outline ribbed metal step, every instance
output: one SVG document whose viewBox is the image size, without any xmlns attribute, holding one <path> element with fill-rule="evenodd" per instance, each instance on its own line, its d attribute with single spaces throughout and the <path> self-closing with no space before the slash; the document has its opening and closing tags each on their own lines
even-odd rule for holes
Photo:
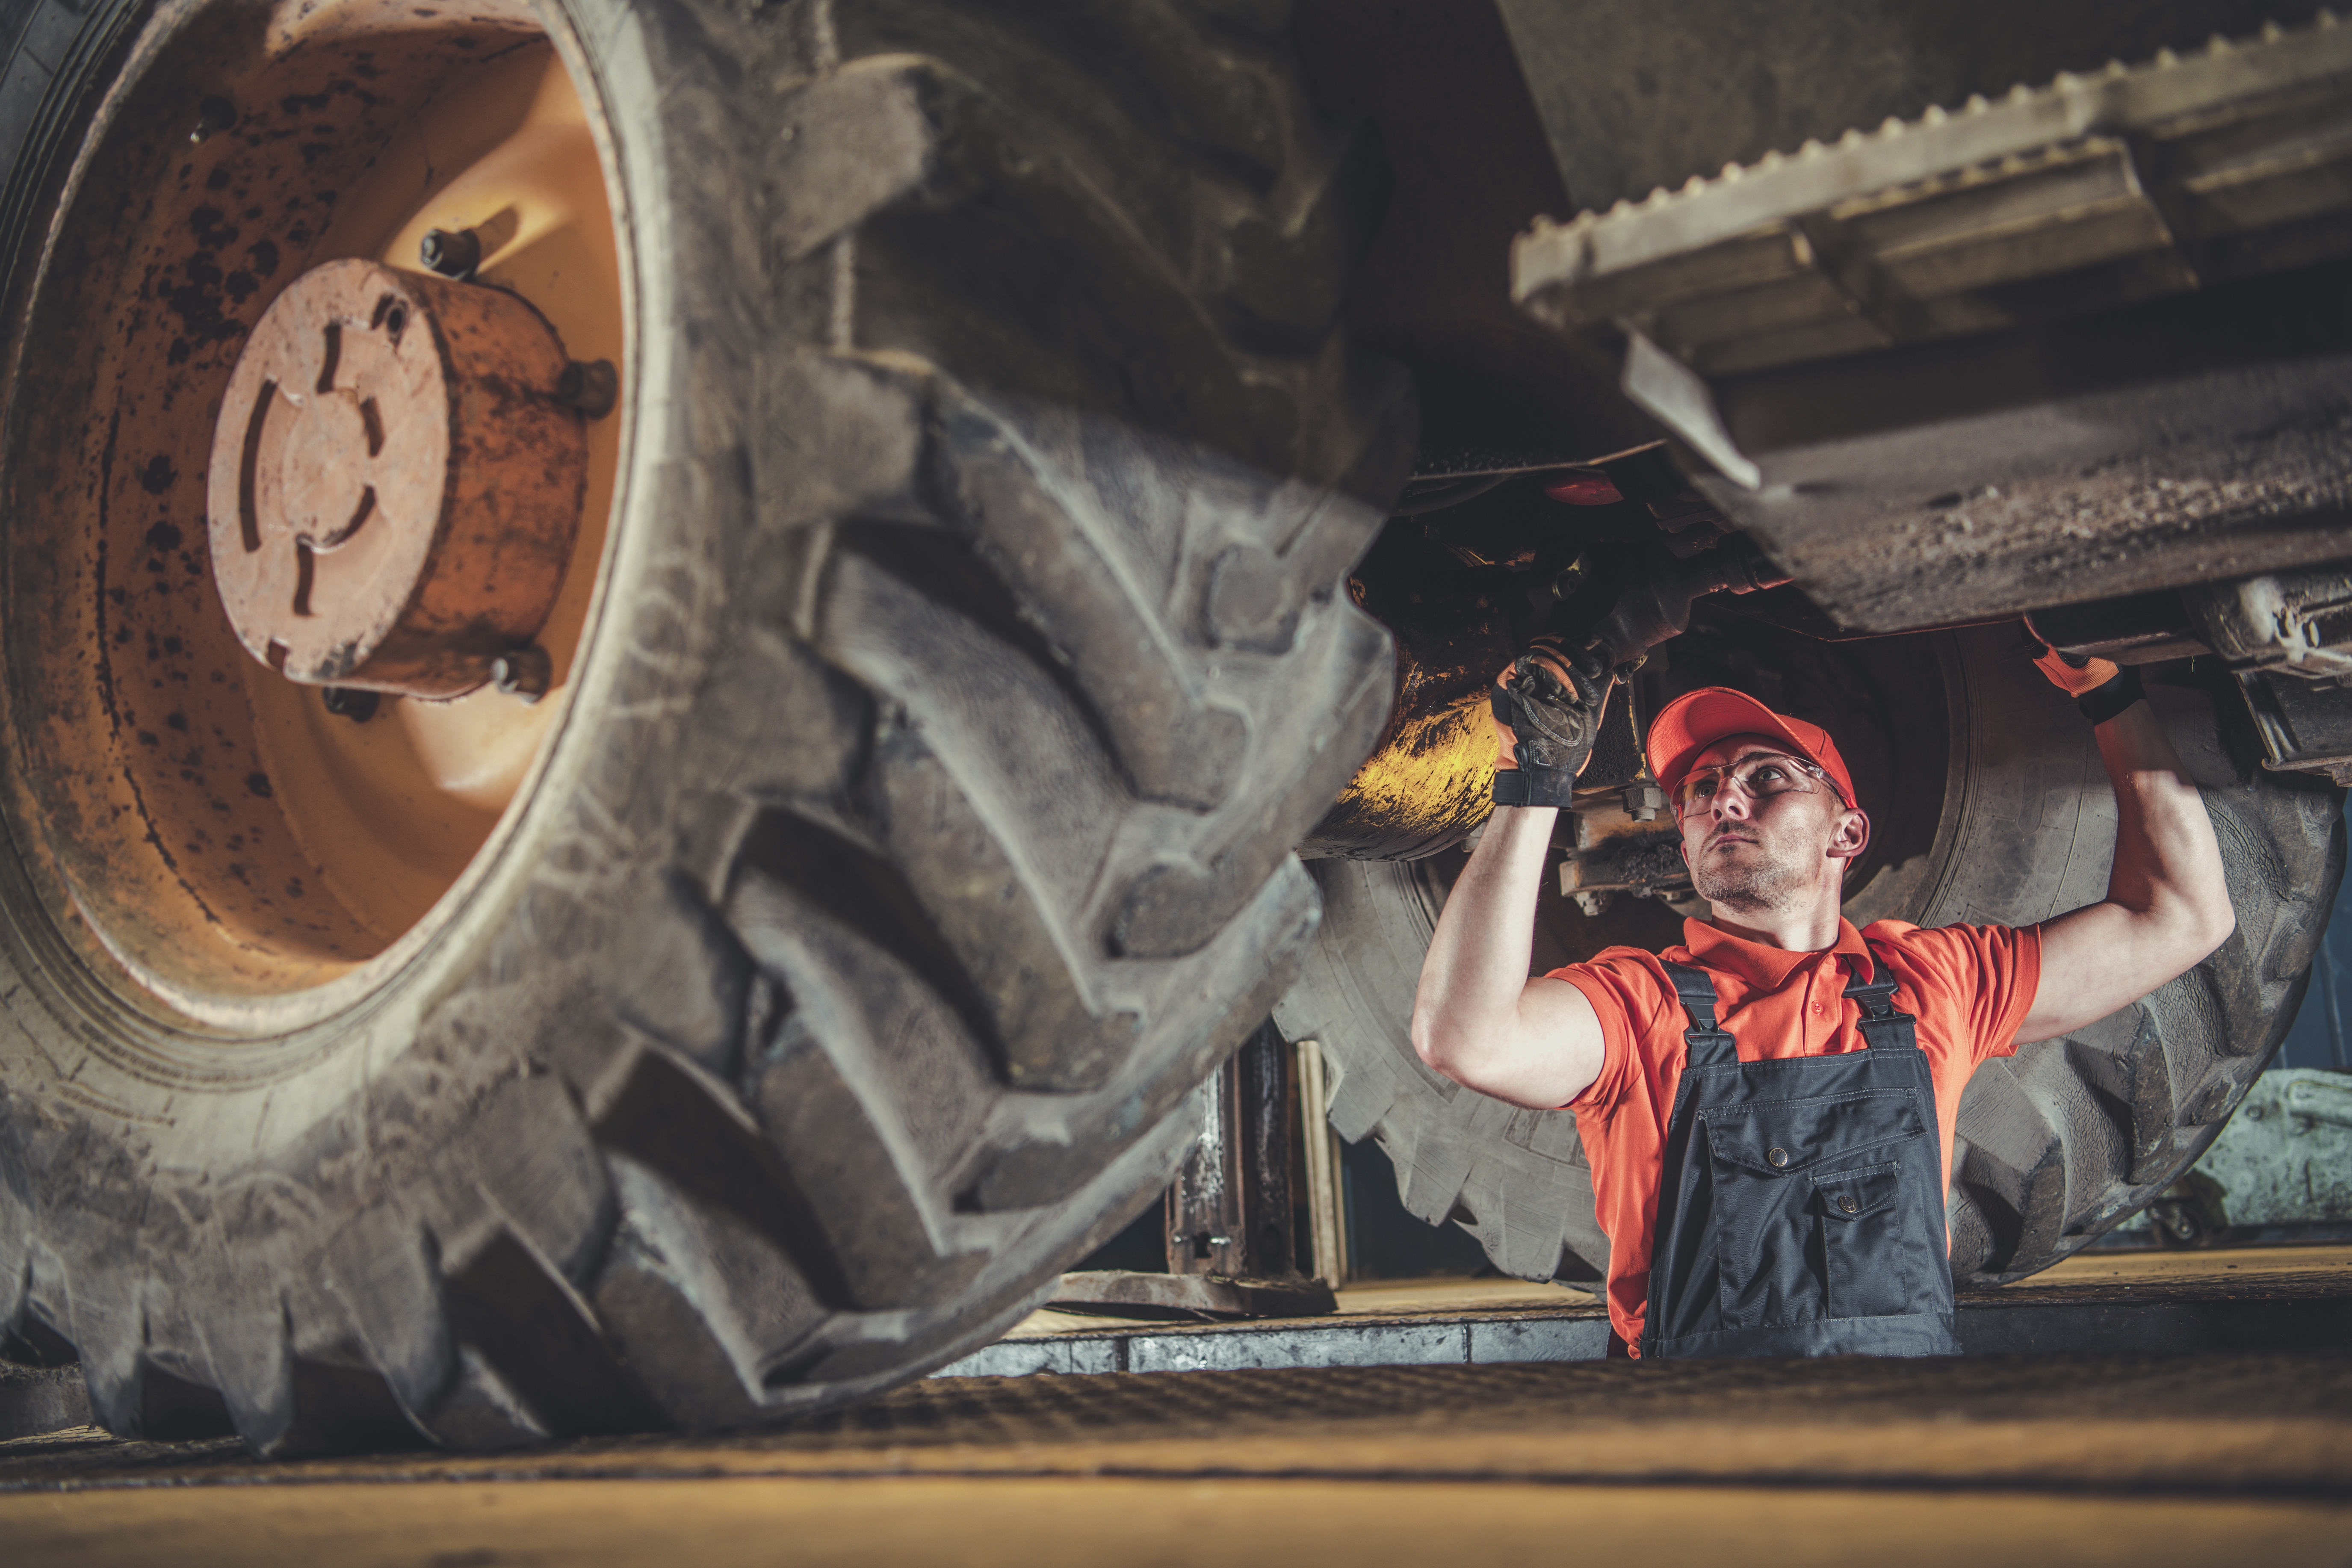
<svg viewBox="0 0 2352 1568">
<path fill-rule="evenodd" d="M 1646 338 L 1703 375 L 1715 376 L 2015 326 L 2352 255 L 2352 31 L 2323 10 L 2312 26 L 2236 44 L 2216 37 L 2203 52 L 2029 87 L 1820 143 L 1563 223 L 1540 220 L 1514 247 L 1514 297 L 1534 316 L 1567 329 L 1606 321 Z"/>
</svg>

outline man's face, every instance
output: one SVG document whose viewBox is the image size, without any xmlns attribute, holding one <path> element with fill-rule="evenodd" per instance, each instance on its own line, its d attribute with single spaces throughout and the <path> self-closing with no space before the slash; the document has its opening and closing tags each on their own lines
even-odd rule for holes
<svg viewBox="0 0 2352 1568">
<path fill-rule="evenodd" d="M 1759 784 L 1786 784 L 1775 794 L 1733 782 L 1714 789 L 1709 798 L 1693 798 L 1680 818 L 1683 854 L 1700 898 L 1743 914 L 1759 912 L 1815 897 L 1825 876 L 1838 875 L 1866 837 L 1860 813 L 1848 809 L 1827 781 L 1790 764 L 1777 773 L 1750 773 L 1769 760 L 1794 757 L 1786 742 L 1759 734 L 1718 740 L 1699 754 L 1691 775 L 1727 765 L 1738 775 L 1754 777 Z"/>
</svg>

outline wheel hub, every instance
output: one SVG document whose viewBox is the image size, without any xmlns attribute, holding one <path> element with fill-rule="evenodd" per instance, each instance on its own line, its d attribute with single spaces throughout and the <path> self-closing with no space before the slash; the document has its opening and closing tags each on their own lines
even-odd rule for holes
<svg viewBox="0 0 2352 1568">
<path fill-rule="evenodd" d="M 530 304 L 502 289 L 402 272 L 367 260 L 341 259 L 315 268 L 289 285 L 257 323 L 232 374 L 215 431 L 207 501 L 212 564 L 226 615 L 246 649 L 294 681 L 436 698 L 456 697 L 489 682 L 499 659 L 531 644 L 553 608 L 580 522 L 589 466 L 583 415 L 560 394 L 570 362 L 555 331 Z"/>
</svg>

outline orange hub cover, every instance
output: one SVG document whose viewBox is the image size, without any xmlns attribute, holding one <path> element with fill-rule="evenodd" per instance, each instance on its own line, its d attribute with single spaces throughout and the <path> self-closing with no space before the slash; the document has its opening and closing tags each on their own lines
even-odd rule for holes
<svg viewBox="0 0 2352 1568">
<path fill-rule="evenodd" d="M 588 465 L 583 416 L 556 395 L 569 359 L 555 331 L 531 305 L 511 293 L 347 259 L 319 266 L 292 283 L 261 317 L 234 370 L 215 427 L 208 480 L 209 538 L 215 578 L 235 632 L 252 654 L 295 681 L 448 699 L 484 685 L 498 657 L 530 644 L 552 610 L 580 523 Z"/>
</svg>

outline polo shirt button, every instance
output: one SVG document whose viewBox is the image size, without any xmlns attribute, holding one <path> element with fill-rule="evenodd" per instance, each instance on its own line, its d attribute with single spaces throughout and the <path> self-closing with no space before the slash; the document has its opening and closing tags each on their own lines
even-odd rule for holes
<svg viewBox="0 0 2352 1568">
<path fill-rule="evenodd" d="M 1774 1147 L 1769 1150 L 1766 1157 L 1769 1163 L 1777 1168 L 1786 1167 L 1790 1157 L 1785 1148 Z"/>
</svg>

